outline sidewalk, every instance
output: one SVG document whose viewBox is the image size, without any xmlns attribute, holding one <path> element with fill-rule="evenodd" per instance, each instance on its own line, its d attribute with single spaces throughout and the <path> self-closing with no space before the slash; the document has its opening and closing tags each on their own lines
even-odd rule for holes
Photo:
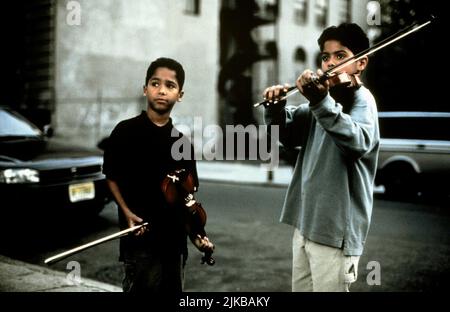
<svg viewBox="0 0 450 312">
<path fill-rule="evenodd" d="M 197 161 L 197 169 L 200 180 L 211 181 L 215 181 L 235 183 L 245 183 L 276 186 L 287 186 L 290 182 L 293 170 L 292 166 L 281 165 L 274 168 L 269 172 L 265 166 L 257 163 L 242 163 L 230 161 Z"/>
<path fill-rule="evenodd" d="M 111 285 L 88 279 L 82 278 L 80 284 L 74 284 L 68 277 L 70 271 L 64 272 L 55 271 L 43 266 L 35 265 L 16 260 L 0 255 L 0 292 L 122 292 L 121 288 Z M 197 166 L 200 181 L 216 181 L 234 183 L 243 183 L 263 185 L 283 186 L 288 184 L 290 180 L 292 167 L 282 166 L 274 169 L 271 174 L 263 167 L 258 164 L 247 164 L 230 161 L 219 162 L 203 161 L 198 161 Z"/>
<path fill-rule="evenodd" d="M 122 292 L 121 288 L 111 285 L 88 279 L 82 278 L 80 283 L 76 285 L 67 278 L 68 273 L 55 271 L 44 267 L 30 264 L 5 257 L 0 255 L 0 291 L 3 292 Z"/>
</svg>

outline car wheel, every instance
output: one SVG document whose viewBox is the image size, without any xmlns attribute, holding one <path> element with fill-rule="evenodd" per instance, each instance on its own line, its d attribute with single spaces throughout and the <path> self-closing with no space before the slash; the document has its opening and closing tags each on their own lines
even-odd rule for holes
<svg viewBox="0 0 450 312">
<path fill-rule="evenodd" d="M 402 199 L 406 199 L 413 198 L 417 196 L 420 190 L 419 181 L 419 176 L 417 172 L 408 164 L 401 163 L 390 166 L 390 168 L 386 168 L 383 179 L 383 184 L 385 188 L 385 194 L 389 197 L 397 198 Z"/>
</svg>

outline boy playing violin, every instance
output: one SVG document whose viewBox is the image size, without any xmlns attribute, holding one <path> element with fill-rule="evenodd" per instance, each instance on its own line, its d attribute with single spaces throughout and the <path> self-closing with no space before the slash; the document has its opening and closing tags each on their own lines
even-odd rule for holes
<svg viewBox="0 0 450 312">
<path fill-rule="evenodd" d="M 292 291 L 349 291 L 350 284 L 356 281 L 358 262 L 363 250 L 370 224 L 373 201 L 373 187 L 379 148 L 379 134 L 377 110 L 374 98 L 367 88 L 358 83 L 330 86 L 330 81 L 319 79 L 326 71 L 369 47 L 369 41 L 365 33 L 357 24 L 346 23 L 325 29 L 318 40 L 322 57 L 321 68 L 316 74 L 309 70 L 305 70 L 296 81 L 296 86 L 309 102 L 298 106 L 286 106 L 285 97 L 289 85 L 268 87 L 264 92 L 264 96 L 268 103 L 265 113 L 266 124 L 280 126 L 280 142 L 287 147 L 301 146 L 294 171 L 293 177 L 288 189 L 281 215 L 280 221 L 294 226 L 293 248 Z M 358 78 L 367 66 L 368 58 L 364 57 L 338 71 Z"/>
<path fill-rule="evenodd" d="M 145 221 L 150 223 L 148 228 L 139 230 L 136 234 L 121 238 L 119 260 L 124 262 L 125 274 L 122 287 L 125 292 L 138 292 L 176 294 L 182 291 L 184 266 L 187 256 L 187 235 L 185 227 L 184 211 L 168 204 L 160 187 L 167 174 L 182 168 L 191 173 L 194 178 L 195 190 L 198 186 L 198 182 L 195 159 L 173 158 L 172 145 L 179 140 L 188 139 L 174 128 L 170 115 L 174 105 L 182 99 L 185 74 L 183 67 L 177 61 L 167 58 L 160 58 L 151 63 L 147 71 L 143 93 L 147 100 L 147 111 L 143 111 L 139 116 L 120 122 L 113 130 L 105 148 L 103 172 L 106 176 L 109 187 L 119 208 L 119 221 L 121 228 L 132 227 Z M 202 251 L 211 251 L 213 246 L 206 236 L 191 238 L 195 246 Z M 182 146 L 190 146 L 192 150 L 190 155 L 194 155 L 192 145 L 189 143 Z"/>
</svg>

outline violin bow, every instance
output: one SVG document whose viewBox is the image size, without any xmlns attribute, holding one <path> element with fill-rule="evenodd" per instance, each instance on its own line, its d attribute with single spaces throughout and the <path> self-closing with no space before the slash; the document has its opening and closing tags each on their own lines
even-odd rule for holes
<svg viewBox="0 0 450 312">
<path fill-rule="evenodd" d="M 93 241 L 83 245 L 74 248 L 56 255 L 48 258 L 43 262 L 48 265 L 55 263 L 68 257 L 74 254 L 82 251 L 105 242 L 125 236 L 139 229 L 148 225 L 148 222 L 131 227 L 127 229 L 121 231 Z"/>
<path fill-rule="evenodd" d="M 413 33 L 432 23 L 435 18 L 434 16 L 431 16 L 429 20 L 419 25 L 415 23 L 402 29 L 394 34 L 386 38 L 369 48 L 358 53 L 326 71 L 324 73 L 319 79 L 319 82 L 324 82 L 333 74 L 344 67 L 352 64 L 365 57 L 370 55 L 383 48 Z M 279 100 L 274 102 L 275 104 L 286 99 L 300 90 L 295 86 L 291 86 L 286 90 L 287 94 Z M 268 103 L 267 99 L 253 105 L 255 107 Z"/>
</svg>

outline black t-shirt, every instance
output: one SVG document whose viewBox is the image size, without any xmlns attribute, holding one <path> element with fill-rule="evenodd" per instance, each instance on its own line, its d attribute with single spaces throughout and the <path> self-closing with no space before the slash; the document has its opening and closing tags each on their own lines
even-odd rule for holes
<svg viewBox="0 0 450 312">
<path fill-rule="evenodd" d="M 139 116 L 120 122 L 113 130 L 105 148 L 103 171 L 107 178 L 116 182 L 124 199 L 131 211 L 149 223 L 149 230 L 145 235 L 137 237 L 132 234 L 120 239 L 120 260 L 130 260 L 149 256 L 153 253 L 173 255 L 178 255 L 187 251 L 185 230 L 182 207 L 168 205 L 161 190 L 161 183 L 166 175 L 175 170 L 184 168 L 192 173 L 197 187 L 198 181 L 193 147 L 189 140 L 174 128 L 171 120 L 165 125 L 161 127 L 154 124 L 144 110 Z M 119 207 L 119 217 L 120 227 L 125 230 L 128 226 L 121 210 Z M 178 153 L 185 155 L 183 148 L 190 148 L 190 158 L 178 160 Z"/>
</svg>

